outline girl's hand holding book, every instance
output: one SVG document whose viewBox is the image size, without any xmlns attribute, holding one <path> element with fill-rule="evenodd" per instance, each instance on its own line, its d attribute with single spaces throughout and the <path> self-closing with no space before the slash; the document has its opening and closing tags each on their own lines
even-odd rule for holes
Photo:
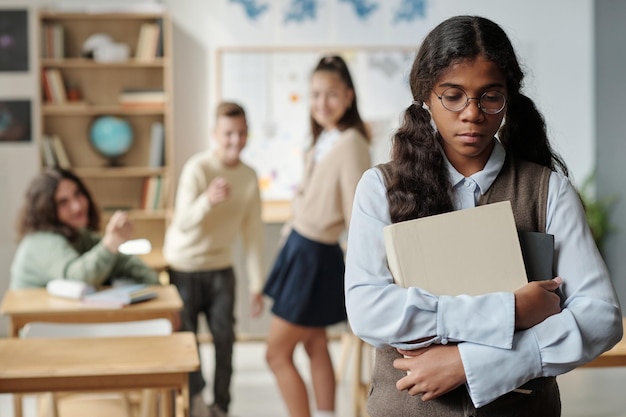
<svg viewBox="0 0 626 417">
<path fill-rule="evenodd" d="M 543 281 L 532 281 L 522 287 L 514 293 L 515 297 L 515 326 L 516 330 L 522 330 L 527 329 L 541 322 L 550 316 L 561 312 L 560 297 L 554 292 L 560 287 L 563 282 L 562 278 L 556 277 L 551 280 Z"/>
<path fill-rule="evenodd" d="M 428 347 L 414 350 L 397 350 L 406 357 L 402 359 L 396 359 L 392 365 L 397 369 L 407 371 L 407 375 L 396 382 L 397 390 L 405 390 L 412 396 L 421 394 L 422 401 L 432 400 L 456 388 L 466 382 L 466 377 L 464 368 L 458 348 L 456 344 L 447 345 L 432 345 Z"/>
</svg>

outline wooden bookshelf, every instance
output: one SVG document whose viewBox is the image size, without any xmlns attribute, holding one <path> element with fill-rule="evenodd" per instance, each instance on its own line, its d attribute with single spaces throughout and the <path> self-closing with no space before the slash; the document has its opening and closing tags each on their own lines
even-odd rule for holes
<svg viewBox="0 0 626 417">
<path fill-rule="evenodd" d="M 52 69 L 60 72 L 68 97 L 66 102 L 52 102 L 45 93 L 44 77 L 40 76 L 41 97 L 40 116 L 41 123 L 40 142 L 47 136 L 57 135 L 61 140 L 70 161 L 72 170 L 85 181 L 102 212 L 103 224 L 115 209 L 126 209 L 134 222 L 134 238 L 146 238 L 151 241 L 153 252 L 143 257 L 153 268 L 162 269 L 165 265 L 161 250 L 166 227 L 171 215 L 173 202 L 172 187 L 173 163 L 172 70 L 171 23 L 167 13 L 99 13 L 59 12 L 43 10 L 38 15 L 38 39 L 41 46 L 37 66 L 39 73 Z M 116 116 L 130 123 L 133 133 L 133 142 L 128 152 L 115 160 L 115 166 L 92 146 L 89 137 L 90 125 L 101 116 Z M 97 33 L 109 35 L 114 42 L 127 45 L 130 53 L 127 59 L 111 62 L 84 57 L 83 45 L 90 36 Z M 164 90 L 166 99 L 163 105 L 135 105 L 131 108 L 120 105 L 119 96 L 126 89 Z M 147 59 L 136 59 L 142 25 L 156 25 L 160 28 L 160 45 L 154 56 Z M 159 123 L 164 125 L 164 166 L 151 167 L 149 159 L 151 144 L 152 126 Z M 143 209 L 144 188 L 151 177 L 159 177 L 163 202 L 158 209 Z M 62 46 L 57 33 L 53 39 L 48 28 L 52 26 L 61 27 Z M 78 100 L 69 94 L 70 87 L 80 93 Z M 64 52 L 60 58 L 58 51 Z"/>
</svg>

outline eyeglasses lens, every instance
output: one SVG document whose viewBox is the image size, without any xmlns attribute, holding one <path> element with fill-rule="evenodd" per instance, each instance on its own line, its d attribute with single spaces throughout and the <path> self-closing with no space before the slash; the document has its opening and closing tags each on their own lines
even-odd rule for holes
<svg viewBox="0 0 626 417">
<path fill-rule="evenodd" d="M 463 110 L 469 103 L 469 99 L 467 95 L 462 89 L 454 87 L 450 87 L 443 92 L 440 98 L 444 107 L 451 111 L 457 112 Z M 506 97 L 501 92 L 493 90 L 483 93 L 479 99 L 480 109 L 487 114 L 496 114 L 503 110 L 506 103 Z"/>
</svg>

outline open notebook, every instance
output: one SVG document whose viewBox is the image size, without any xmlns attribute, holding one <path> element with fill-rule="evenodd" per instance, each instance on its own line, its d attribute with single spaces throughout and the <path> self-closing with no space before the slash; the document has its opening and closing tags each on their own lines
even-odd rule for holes
<svg viewBox="0 0 626 417">
<path fill-rule="evenodd" d="M 157 297 L 157 293 L 146 284 L 129 284 L 125 285 L 115 286 L 111 288 L 84 295 L 82 299 L 83 302 L 94 305 L 109 306 L 113 307 L 117 306 L 120 307 L 125 305 L 132 304 L 152 299 Z"/>
</svg>

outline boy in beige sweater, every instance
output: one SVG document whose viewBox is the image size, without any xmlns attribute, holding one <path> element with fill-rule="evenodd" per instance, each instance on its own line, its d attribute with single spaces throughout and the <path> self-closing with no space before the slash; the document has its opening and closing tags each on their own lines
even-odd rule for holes
<svg viewBox="0 0 626 417">
<path fill-rule="evenodd" d="M 240 160 L 240 154 L 247 141 L 247 123 L 244 109 L 237 104 L 225 102 L 218 105 L 214 133 L 215 149 L 202 152 L 190 158 L 182 170 L 177 191 L 174 217 L 166 233 L 164 248 L 164 255 L 170 267 L 170 281 L 178 288 L 184 303 L 182 318 L 182 330 L 196 332 L 199 312 L 205 313 L 215 346 L 214 405 L 207 409 L 201 396 L 205 383 L 200 370 L 190 374 L 191 417 L 227 416 L 230 399 L 230 384 L 232 372 L 232 355 L 235 338 L 234 326 L 235 280 L 233 269 L 233 246 L 237 236 L 241 234 L 247 261 L 247 271 L 250 284 L 252 316 L 257 317 L 263 309 L 262 284 L 262 227 L 260 193 L 255 171 Z"/>
</svg>

